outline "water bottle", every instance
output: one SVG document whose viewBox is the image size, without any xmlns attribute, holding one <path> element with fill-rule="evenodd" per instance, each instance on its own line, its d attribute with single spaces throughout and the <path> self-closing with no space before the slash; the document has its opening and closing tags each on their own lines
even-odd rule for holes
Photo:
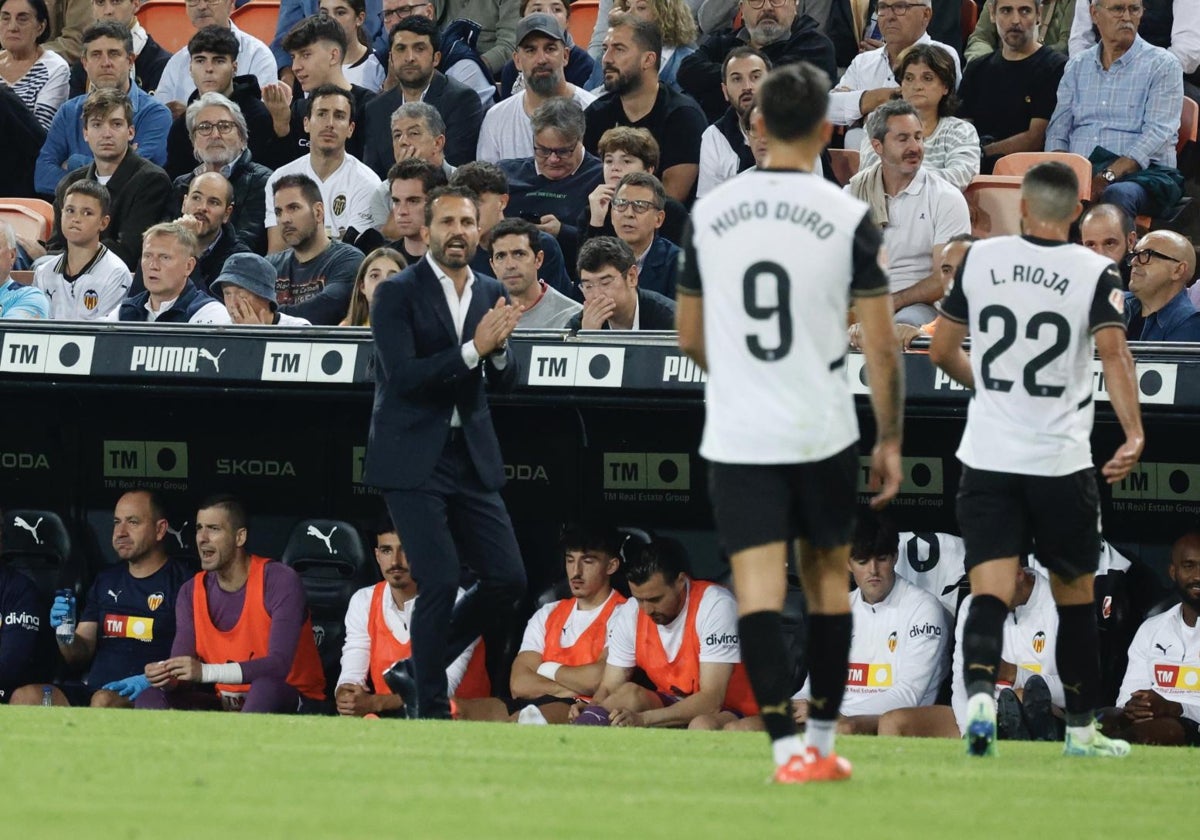
<svg viewBox="0 0 1200 840">
<path fill-rule="evenodd" d="M 57 594 L 67 597 L 70 604 L 70 609 L 68 614 L 62 621 L 55 630 L 57 643 L 67 648 L 72 645 L 75 637 L 76 617 L 75 606 L 76 608 L 74 593 L 68 589 L 62 589 Z"/>
<path fill-rule="evenodd" d="M 45 684 L 43 692 L 42 705 L 45 706 L 53 706 L 53 690 L 51 686 Z"/>
</svg>

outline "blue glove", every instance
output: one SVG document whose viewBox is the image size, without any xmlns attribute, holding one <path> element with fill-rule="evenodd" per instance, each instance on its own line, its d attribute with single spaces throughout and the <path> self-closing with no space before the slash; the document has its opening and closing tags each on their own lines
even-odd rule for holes
<svg viewBox="0 0 1200 840">
<path fill-rule="evenodd" d="M 121 696 L 133 701 L 150 685 L 149 680 L 143 675 L 136 675 L 120 680 L 116 680 L 104 685 L 101 689 L 116 692 Z"/>
<path fill-rule="evenodd" d="M 62 624 L 64 620 L 72 614 L 74 607 L 74 599 L 73 595 L 56 594 L 55 598 L 49 614 L 50 626 L 55 629 Z"/>
</svg>

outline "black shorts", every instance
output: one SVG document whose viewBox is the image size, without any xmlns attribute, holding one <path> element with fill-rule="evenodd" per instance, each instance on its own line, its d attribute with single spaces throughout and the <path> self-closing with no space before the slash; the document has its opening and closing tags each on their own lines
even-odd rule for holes
<svg viewBox="0 0 1200 840">
<path fill-rule="evenodd" d="M 822 461 L 795 464 L 757 465 L 710 463 L 709 485 L 719 539 L 726 553 L 732 555 L 749 548 L 776 542 L 803 539 L 815 547 L 829 549 L 850 543 L 855 523 L 857 478 L 859 467 L 857 444 Z"/>
<path fill-rule="evenodd" d="M 1067 581 L 1097 571 L 1100 553 L 1100 512 L 1098 491 L 1094 471 L 1090 468 L 1067 475 L 1054 477 L 1023 475 L 974 469 L 963 464 L 957 499 L 957 516 L 966 548 L 965 566 L 968 571 L 983 562 L 1004 557 L 1019 556 L 1032 549 L 1037 559 L 1049 570 Z"/>
</svg>

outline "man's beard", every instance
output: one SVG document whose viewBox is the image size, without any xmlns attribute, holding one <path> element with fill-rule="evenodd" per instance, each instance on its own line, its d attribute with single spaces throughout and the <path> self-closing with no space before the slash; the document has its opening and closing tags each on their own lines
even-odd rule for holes
<svg viewBox="0 0 1200 840">
<path fill-rule="evenodd" d="M 604 84 L 604 88 L 606 92 L 615 93 L 618 97 L 635 91 L 639 89 L 641 85 L 641 78 L 639 74 L 632 73 L 628 75 L 617 69 L 615 77 L 609 78 L 605 73 Z"/>
<path fill-rule="evenodd" d="M 526 76 L 526 86 L 535 94 L 542 97 L 549 97 L 554 96 L 565 81 L 562 70 L 554 70 L 548 73 L 531 73 Z"/>
<path fill-rule="evenodd" d="M 767 19 L 761 21 L 754 27 L 750 29 L 752 43 L 759 45 L 765 45 L 774 43 L 783 39 L 789 34 L 789 30 L 777 21 Z"/>
<path fill-rule="evenodd" d="M 225 150 L 215 150 L 207 152 L 196 151 L 196 157 L 204 165 L 218 168 L 226 166 L 237 160 L 240 156 L 243 150 L 242 148 L 227 146 Z"/>
</svg>

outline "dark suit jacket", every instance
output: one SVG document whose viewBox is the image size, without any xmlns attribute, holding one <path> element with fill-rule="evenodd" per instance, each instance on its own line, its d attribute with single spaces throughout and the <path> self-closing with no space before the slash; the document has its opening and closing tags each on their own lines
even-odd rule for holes
<svg viewBox="0 0 1200 840">
<path fill-rule="evenodd" d="M 479 95 L 470 88 L 436 70 L 424 101 L 438 110 L 446 125 L 445 159 L 454 167 L 474 160 L 483 113 Z M 386 178 L 387 171 L 395 162 L 392 151 L 391 132 L 391 114 L 404 103 L 402 92 L 397 87 L 377 96 L 366 108 L 367 119 L 365 161 L 381 178 Z"/>
<path fill-rule="evenodd" d="M 656 235 L 643 261 L 638 277 L 638 286 L 641 290 L 655 292 L 673 301 L 676 293 L 676 280 L 680 250 L 678 246 L 661 236 Z"/>
<path fill-rule="evenodd" d="M 638 310 L 639 330 L 675 330 L 675 305 L 674 301 L 656 292 L 644 289 L 639 286 L 638 291 L 639 306 Z M 578 332 L 582 327 L 582 311 L 573 316 L 567 325 L 567 329 Z M 605 330 L 610 329 L 607 321 L 601 328 Z"/>
<path fill-rule="evenodd" d="M 123 260 L 131 271 L 138 269 L 142 248 L 142 234 L 151 226 L 168 218 L 168 204 L 172 187 L 171 180 L 162 168 L 143 158 L 130 149 L 115 171 L 107 185 L 112 200 L 110 224 L 101 237 L 101 242 Z M 54 227 L 46 249 L 51 252 L 66 250 L 66 241 L 61 232 L 61 211 L 66 190 L 73 182 L 84 179 L 96 181 L 95 162 L 68 172 L 57 185 L 54 203 Z"/>
<path fill-rule="evenodd" d="M 484 486 L 495 491 L 504 484 L 503 462 L 484 390 L 485 378 L 493 386 L 511 387 L 518 375 L 517 361 L 510 348 L 505 353 L 508 362 L 501 371 L 487 358 L 469 370 L 462 359 L 461 345 L 472 338 L 482 315 L 506 294 L 498 279 L 476 273 L 462 335 L 456 335 L 441 284 L 424 258 L 379 286 L 370 309 L 375 348 L 375 397 L 365 463 L 364 482 L 369 485 L 389 489 L 415 489 L 429 478 L 447 443 L 453 409 L 458 408 L 469 453 Z"/>
</svg>

